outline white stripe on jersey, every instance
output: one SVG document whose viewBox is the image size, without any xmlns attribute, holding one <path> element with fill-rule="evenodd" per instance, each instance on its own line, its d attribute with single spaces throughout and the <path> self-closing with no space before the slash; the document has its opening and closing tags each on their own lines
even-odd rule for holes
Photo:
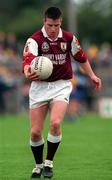
<svg viewBox="0 0 112 180">
<path fill-rule="evenodd" d="M 28 38 L 28 39 L 25 46 L 24 51 L 25 54 L 26 50 L 25 48 L 27 47 L 29 52 L 35 56 L 39 55 L 38 54 L 38 46 L 37 42 L 33 39 L 32 38 Z M 27 46 L 26 47 L 26 45 L 27 45 Z"/>
<path fill-rule="evenodd" d="M 81 48 L 78 42 L 78 41 L 74 35 L 73 38 L 71 45 L 71 52 L 73 56 L 79 51 L 80 51 L 80 47 Z"/>
</svg>

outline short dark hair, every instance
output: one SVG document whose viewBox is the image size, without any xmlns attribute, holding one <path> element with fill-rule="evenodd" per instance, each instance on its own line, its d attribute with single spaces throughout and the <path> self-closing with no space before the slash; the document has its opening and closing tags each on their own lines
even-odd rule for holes
<svg viewBox="0 0 112 180">
<path fill-rule="evenodd" d="M 44 17 L 45 15 L 45 20 L 46 18 L 50 18 L 54 20 L 55 20 L 61 17 L 62 17 L 62 13 L 60 9 L 56 7 L 49 7 L 45 12 Z"/>
</svg>

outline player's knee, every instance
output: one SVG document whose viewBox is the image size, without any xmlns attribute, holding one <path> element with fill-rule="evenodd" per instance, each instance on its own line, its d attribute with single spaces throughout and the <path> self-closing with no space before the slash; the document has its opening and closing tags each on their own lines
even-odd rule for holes
<svg viewBox="0 0 112 180">
<path fill-rule="evenodd" d="M 58 131 L 60 128 L 60 121 L 58 120 L 53 120 L 51 123 L 51 130 L 54 131 Z"/>
<path fill-rule="evenodd" d="M 35 141 L 35 140 L 39 140 L 41 136 L 41 132 L 38 130 L 31 130 L 31 139 Z"/>
</svg>

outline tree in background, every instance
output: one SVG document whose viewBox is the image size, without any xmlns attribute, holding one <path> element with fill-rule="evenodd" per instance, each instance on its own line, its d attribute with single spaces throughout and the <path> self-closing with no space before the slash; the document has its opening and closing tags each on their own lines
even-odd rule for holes
<svg viewBox="0 0 112 180">
<path fill-rule="evenodd" d="M 0 0 L 0 31 L 9 32 L 13 32 L 17 34 L 18 39 L 25 39 L 33 32 L 41 27 L 43 12 L 48 6 L 57 6 L 61 8 L 64 13 L 63 26 L 65 28 L 69 31 L 69 25 L 68 20 L 70 20 L 70 18 L 68 18 L 68 9 L 70 2 L 71 1 L 75 2 L 74 8 L 76 9 L 77 14 L 74 14 L 74 22 L 77 17 L 77 26 L 78 36 L 81 42 L 85 41 L 89 42 L 93 42 L 97 44 L 101 44 L 102 42 L 106 41 L 112 44 L 111 22 L 112 16 L 112 1 L 110 0 L 99 0 L 101 1 L 93 0 L 84 0 L 80 1 L 76 0 L 44 0 L 9 0 L 11 1 L 4 0 Z M 82 3 L 77 3 L 77 2 L 81 2 Z"/>
<path fill-rule="evenodd" d="M 106 0 L 99 0 L 101 1 L 93 0 L 83 0 L 83 3 L 78 5 L 77 20 L 78 24 L 78 28 L 79 36 L 82 42 L 83 41 L 87 41 L 95 43 L 100 44 L 106 41 L 106 42 L 110 42 L 112 45 L 112 37 L 111 28 L 112 10 L 112 1 L 110 0 L 104 1 Z"/>
</svg>

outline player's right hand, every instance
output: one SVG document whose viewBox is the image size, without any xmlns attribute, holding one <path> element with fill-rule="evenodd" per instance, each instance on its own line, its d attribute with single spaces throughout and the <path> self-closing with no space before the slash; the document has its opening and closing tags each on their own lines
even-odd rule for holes
<svg viewBox="0 0 112 180">
<path fill-rule="evenodd" d="M 29 65 L 26 65 L 24 68 L 24 73 L 26 78 L 30 80 L 35 81 L 39 80 L 39 76 L 34 72 L 32 74 L 31 69 Z"/>
</svg>

